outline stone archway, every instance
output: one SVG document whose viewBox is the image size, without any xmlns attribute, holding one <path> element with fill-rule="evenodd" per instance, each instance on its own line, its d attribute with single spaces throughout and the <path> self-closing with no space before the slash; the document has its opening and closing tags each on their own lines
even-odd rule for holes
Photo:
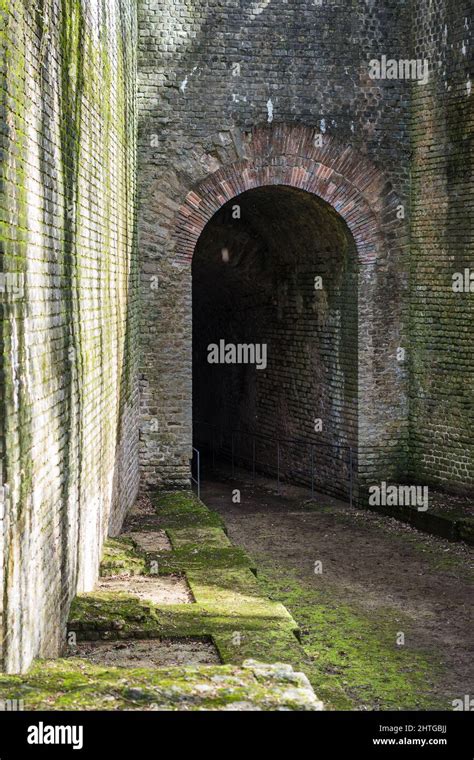
<svg viewBox="0 0 474 760">
<path fill-rule="evenodd" d="M 403 466 L 407 417 L 404 367 L 398 349 L 404 346 L 403 323 L 404 262 L 407 239 L 404 220 L 399 218 L 399 200 L 380 170 L 350 146 L 345 146 L 311 128 L 302 126 L 274 125 L 255 128 L 246 134 L 234 135 L 234 158 L 223 165 L 210 155 L 196 157 L 197 175 L 207 173 L 188 189 L 185 177 L 174 176 L 169 185 L 171 197 L 163 198 L 163 184 L 159 192 L 167 210 L 157 235 L 150 226 L 142 245 L 145 255 L 143 274 L 144 297 L 142 301 L 143 328 L 142 405 L 142 471 L 145 484 L 174 486 L 188 484 L 192 435 L 191 396 L 191 263 L 196 244 L 206 224 L 221 207 L 233 198 L 254 188 L 269 186 L 286 186 L 311 193 L 329 204 L 345 222 L 356 244 L 359 270 L 358 283 L 358 411 L 357 474 L 360 483 L 380 477 L 395 478 Z M 168 329 L 159 335 L 155 321 L 157 308 Z"/>
<path fill-rule="evenodd" d="M 195 248 L 192 263 L 193 380 L 193 442 L 202 454 L 204 466 L 210 462 L 209 451 L 226 459 L 232 450 L 240 462 L 274 475 L 277 461 L 286 478 L 302 484 L 314 484 L 318 490 L 347 498 L 350 492 L 350 449 L 357 447 L 358 405 L 357 369 L 358 335 L 357 295 L 359 266 L 354 238 L 341 216 L 317 195 L 286 185 L 262 185 L 231 198 L 207 223 Z M 240 350 L 240 362 L 224 355 L 226 345 L 231 353 Z"/>
</svg>

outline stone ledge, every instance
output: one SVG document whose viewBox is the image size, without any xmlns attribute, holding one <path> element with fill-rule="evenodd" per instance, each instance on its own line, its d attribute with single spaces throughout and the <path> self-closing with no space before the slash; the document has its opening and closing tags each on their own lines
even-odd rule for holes
<svg viewBox="0 0 474 760">
<path fill-rule="evenodd" d="M 248 659 L 241 665 L 192 666 L 146 669 L 113 668 L 98 666 L 78 657 L 49 661 L 36 661 L 27 676 L 3 676 L 0 685 L 0 699 L 23 699 L 25 710 L 115 710 L 166 711 L 248 711 L 320 711 L 324 709 L 304 674 L 293 670 L 292 666 L 279 663 L 267 664 Z"/>
<path fill-rule="evenodd" d="M 416 508 L 405 506 L 380 506 L 374 507 L 365 504 L 361 507 L 373 512 L 380 513 L 397 519 L 402 522 L 405 522 L 422 531 L 453 541 L 463 541 L 469 545 L 474 545 L 474 517 L 460 517 L 453 515 L 425 512 L 418 511 Z"/>
</svg>

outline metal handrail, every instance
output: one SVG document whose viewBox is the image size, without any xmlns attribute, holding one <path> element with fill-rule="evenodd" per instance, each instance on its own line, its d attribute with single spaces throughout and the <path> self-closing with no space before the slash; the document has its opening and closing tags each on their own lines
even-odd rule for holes
<svg viewBox="0 0 474 760">
<path fill-rule="evenodd" d="M 235 475 L 235 452 L 234 435 L 240 435 L 252 438 L 252 470 L 253 476 L 255 479 L 256 465 L 256 438 L 261 439 L 276 444 L 277 450 L 277 484 L 278 494 L 280 490 L 280 444 L 285 443 L 291 443 L 310 447 L 311 469 L 311 494 L 314 499 L 314 483 L 315 479 L 314 462 L 314 447 L 319 446 L 348 452 L 349 466 L 349 497 L 350 507 L 353 503 L 353 450 L 351 446 L 340 444 L 336 444 L 300 439 L 283 438 L 281 437 L 275 438 L 266 434 L 252 432 L 233 429 L 230 431 L 231 435 L 231 455 L 232 477 Z M 195 421 L 195 425 L 203 425 L 212 428 L 213 432 L 211 446 L 212 450 L 213 466 L 215 461 L 214 438 L 214 430 L 219 427 L 212 423 Z"/>
<path fill-rule="evenodd" d="M 280 436 L 276 438 L 265 434 L 239 430 L 234 428 L 231 433 L 246 435 L 271 441 L 278 441 L 285 443 L 295 443 L 305 445 L 323 446 L 338 449 L 342 449 L 351 450 L 351 447 L 343 444 L 333 444 L 322 441 L 312 441 L 308 439 L 300 439 L 284 438 Z M 201 424 L 200 422 L 195 424 Z"/>
<path fill-rule="evenodd" d="M 197 484 L 197 491 L 198 499 L 200 499 L 201 486 L 200 459 L 200 451 L 193 446 L 192 450 L 196 455 L 196 468 L 197 478 L 194 477 L 192 471 L 192 465 L 191 468 L 191 481 Z M 193 458 L 194 460 L 194 455 Z"/>
<path fill-rule="evenodd" d="M 339 449 L 351 450 L 350 446 L 342 444 L 334 444 L 322 441 L 312 441 L 308 439 L 304 439 L 284 438 L 280 436 L 277 438 L 270 436 L 266 434 L 258 433 L 236 429 L 233 429 L 229 432 L 233 433 L 257 437 L 271 441 L 281 440 L 281 442 L 298 443 L 308 445 L 316 445 Z M 195 421 L 194 425 L 204 425 L 216 429 L 218 428 L 217 424 L 200 421 Z"/>
</svg>

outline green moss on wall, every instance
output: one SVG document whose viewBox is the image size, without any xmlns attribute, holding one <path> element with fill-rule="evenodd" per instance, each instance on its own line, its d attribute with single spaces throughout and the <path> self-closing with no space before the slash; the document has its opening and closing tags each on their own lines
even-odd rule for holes
<svg viewBox="0 0 474 760">
<path fill-rule="evenodd" d="M 26 289 L 21 299 L 2 304 L 0 340 L 3 430 L 0 434 L 6 453 L 2 480 L 10 485 L 10 498 L 6 520 L 5 594 L 10 635 L 5 648 L 10 667 L 23 667 L 31 655 L 58 638 L 76 582 L 86 566 L 89 572 L 97 562 L 109 518 L 119 521 L 137 488 L 138 464 L 125 473 L 118 463 L 125 440 L 133 451 L 136 423 L 127 416 L 125 427 L 121 419 L 127 402 L 136 402 L 135 282 L 128 281 L 136 251 L 134 195 L 127 186 L 129 176 L 135 189 L 135 76 L 132 32 L 135 28 L 135 4 L 126 0 L 101 0 L 99 9 L 93 0 L 0 0 L 0 46 L 5 64 L 0 75 L 0 97 L 7 128 L 0 137 L 2 154 L 0 196 L 0 269 L 25 275 Z M 40 555 L 55 558 L 38 573 L 38 599 L 26 594 L 24 579 Z M 8 601 L 24 594 L 21 618 Z M 50 471 L 44 466 L 45 448 L 51 453 Z M 90 510 L 97 509 L 96 520 L 90 520 Z"/>
</svg>

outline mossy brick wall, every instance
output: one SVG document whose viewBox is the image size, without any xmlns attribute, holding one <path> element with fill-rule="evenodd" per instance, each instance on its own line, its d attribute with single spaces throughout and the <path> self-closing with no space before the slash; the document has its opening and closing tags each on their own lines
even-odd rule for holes
<svg viewBox="0 0 474 760">
<path fill-rule="evenodd" d="M 474 218 L 473 185 L 474 95 L 472 91 L 472 4 L 467 0 L 416 0 L 413 4 L 413 42 L 417 57 L 430 59 L 431 73 L 428 85 L 421 87 L 414 85 L 412 96 L 412 222 L 410 322 L 411 338 L 410 436 L 412 477 L 442 487 L 471 492 L 474 481 L 474 292 L 452 292 L 452 276 L 466 268 L 474 272 Z"/>
<path fill-rule="evenodd" d="M 372 210 L 352 232 L 381 226 L 384 206 L 393 195 L 405 207 L 405 223 L 387 222 L 375 261 L 358 263 L 358 407 L 351 403 L 349 416 L 357 414 L 359 460 L 364 447 L 364 479 L 406 476 L 464 489 L 472 480 L 472 297 L 451 292 L 451 274 L 472 265 L 472 141 L 472 99 L 468 68 L 471 33 L 467 0 L 384 0 L 269 2 L 139 0 L 138 4 L 141 321 L 138 327 L 138 274 L 135 270 L 135 2 L 131 0 L 1 0 L 1 274 L 1 350 L 1 513 L 3 665 L 10 670 L 25 668 L 34 654 L 57 654 L 71 596 L 94 582 L 104 534 L 116 533 L 137 489 L 137 350 L 140 331 L 140 458 L 144 485 L 188 486 L 192 433 L 192 379 L 191 257 L 175 256 L 205 212 L 209 198 L 229 199 L 229 186 L 249 189 L 243 168 L 251 151 L 254 171 L 297 187 L 332 192 L 312 174 L 315 160 L 330 159 L 336 189 L 354 183 L 359 204 L 367 202 Z M 431 80 L 424 86 L 396 80 L 372 81 L 368 62 L 383 55 L 403 59 L 415 55 L 431 59 Z M 326 140 L 318 159 L 301 153 L 313 128 Z M 300 282 L 289 300 L 295 321 L 309 283 Z M 304 404 L 305 390 L 289 421 L 313 417 Z M 408 363 L 396 364 L 395 347 L 408 346 Z M 410 370 L 410 430 L 404 385 Z M 411 258 L 405 240 L 413 216 Z M 353 378 L 338 389 L 333 397 L 342 399 Z M 262 391 L 261 404 L 270 408 L 274 400 Z M 277 430 L 278 415 L 270 411 L 271 430 Z M 276 222 L 266 242 L 278 237 Z M 308 131 L 295 136 L 295 124 Z"/>
<path fill-rule="evenodd" d="M 135 232 L 136 74 L 136 16 L 134 0 L 0 0 L 1 193 L 0 200 L 1 273 L 7 290 L 1 293 L 1 425 L 3 506 L 2 511 L 3 667 L 10 671 L 25 670 L 34 655 L 57 656 L 63 640 L 69 604 L 76 591 L 91 588 L 96 579 L 103 538 L 109 533 L 116 534 L 137 490 L 136 282 Z"/>
<path fill-rule="evenodd" d="M 175 259 L 176 239 L 185 236 L 186 230 L 176 230 L 176 217 L 188 194 L 202 181 L 205 193 L 206 181 L 235 164 L 237 183 L 244 163 L 248 135 L 261 126 L 287 129 L 289 146 L 293 124 L 322 131 L 323 137 L 335 140 L 331 156 L 341 161 L 340 173 L 346 177 L 343 158 L 358 154 L 383 171 L 385 179 L 373 201 L 376 216 L 390 193 L 395 193 L 405 207 L 407 226 L 409 213 L 410 140 L 408 135 L 410 83 L 403 81 L 375 81 L 369 78 L 369 60 L 386 55 L 407 58 L 410 47 L 410 3 L 393 0 L 381 2 L 323 0 L 321 6 L 312 0 L 236 2 L 232 0 L 214 0 L 193 3 L 141 0 L 139 4 L 139 241 L 141 261 L 141 391 L 140 453 L 143 482 L 147 485 L 186 485 L 189 481 L 189 461 L 192 437 L 191 262 Z M 406 345 L 405 325 L 407 249 L 402 242 L 404 225 L 394 222 L 373 267 L 361 267 L 360 289 L 373 289 L 370 297 L 358 301 L 360 329 L 364 335 L 365 354 L 359 357 L 359 413 L 371 418 L 359 426 L 359 454 L 363 445 L 366 477 L 397 477 L 405 467 L 407 448 L 407 399 L 404 389 L 407 368 L 396 361 L 396 347 Z M 272 154 L 273 146 L 262 141 L 261 162 L 290 174 L 293 156 Z M 305 421 L 307 430 L 316 412 L 301 392 L 298 408 L 290 414 Z M 350 180 L 364 186 L 372 172 L 361 169 Z M 205 209 L 207 198 L 202 194 L 195 203 Z M 280 430 L 290 422 L 282 417 Z M 274 418 L 271 429 L 276 430 L 279 420 Z M 394 248 L 398 243 L 403 249 L 400 255 Z M 188 211 L 193 220 L 192 199 Z M 235 187 L 232 173 L 228 185 Z M 230 197 L 225 189 L 222 202 Z"/>
</svg>

